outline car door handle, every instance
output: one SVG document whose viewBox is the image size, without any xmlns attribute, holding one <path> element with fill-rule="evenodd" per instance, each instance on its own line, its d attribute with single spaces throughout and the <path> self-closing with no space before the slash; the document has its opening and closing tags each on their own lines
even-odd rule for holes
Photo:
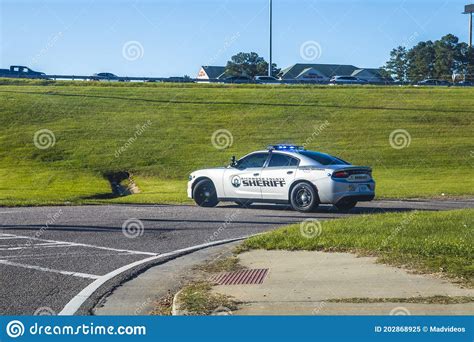
<svg viewBox="0 0 474 342">
<path fill-rule="evenodd" d="M 287 171 L 287 174 L 293 174 L 293 171 Z"/>
<path fill-rule="evenodd" d="M 254 173 L 253 176 L 259 176 L 259 173 Z"/>
</svg>

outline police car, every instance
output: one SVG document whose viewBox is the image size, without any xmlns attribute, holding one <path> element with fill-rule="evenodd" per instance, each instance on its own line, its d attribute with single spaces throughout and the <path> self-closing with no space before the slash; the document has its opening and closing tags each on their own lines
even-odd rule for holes
<svg viewBox="0 0 474 342">
<path fill-rule="evenodd" d="M 245 207 L 253 203 L 263 203 L 290 204 L 296 211 L 309 212 L 317 208 L 319 204 L 333 204 L 338 210 L 345 211 L 350 210 L 360 201 L 371 201 L 375 195 L 375 183 L 372 177 L 372 170 L 368 167 L 354 166 L 344 160 L 324 153 L 307 150 L 300 146 L 290 145 L 271 145 L 267 149 L 250 153 L 238 160 L 233 156 L 230 166 L 198 170 L 190 174 L 187 190 L 188 196 L 193 199 L 201 207 L 214 207 L 221 201 L 231 201 Z"/>
</svg>

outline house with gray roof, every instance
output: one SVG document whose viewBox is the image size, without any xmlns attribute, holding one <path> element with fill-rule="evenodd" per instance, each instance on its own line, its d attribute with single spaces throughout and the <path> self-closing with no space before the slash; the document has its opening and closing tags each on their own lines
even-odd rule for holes
<svg viewBox="0 0 474 342">
<path fill-rule="evenodd" d="M 225 67 L 223 66 L 202 66 L 199 71 L 197 78 L 198 79 L 206 80 L 223 78 L 224 77 Z"/>
<path fill-rule="evenodd" d="M 354 76 L 372 83 L 379 83 L 388 81 L 382 76 L 380 69 L 368 68 L 361 68 L 351 65 L 329 64 L 309 64 L 297 63 L 282 70 L 279 75 L 282 80 L 290 80 L 310 82 L 327 82 L 334 76 Z"/>
</svg>

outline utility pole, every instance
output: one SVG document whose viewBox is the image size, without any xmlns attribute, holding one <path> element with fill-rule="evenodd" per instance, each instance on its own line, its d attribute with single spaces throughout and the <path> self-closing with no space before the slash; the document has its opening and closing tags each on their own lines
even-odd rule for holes
<svg viewBox="0 0 474 342">
<path fill-rule="evenodd" d="M 467 5 L 465 6 L 465 10 L 463 13 L 463 14 L 467 14 L 470 16 L 469 21 L 469 46 L 472 47 L 473 29 L 473 18 L 474 8 L 474 4 L 470 4 L 472 5 Z"/>
<path fill-rule="evenodd" d="M 268 72 L 268 76 L 272 76 L 272 0 L 269 0 L 269 59 Z"/>
</svg>

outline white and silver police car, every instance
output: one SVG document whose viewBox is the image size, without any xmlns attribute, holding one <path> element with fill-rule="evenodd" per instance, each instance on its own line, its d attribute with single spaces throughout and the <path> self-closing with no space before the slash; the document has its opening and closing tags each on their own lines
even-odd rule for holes
<svg viewBox="0 0 474 342">
<path fill-rule="evenodd" d="M 214 207 L 221 201 L 231 201 L 245 207 L 253 203 L 261 202 L 265 203 L 290 204 L 296 211 L 307 212 L 312 211 L 320 204 L 333 204 L 338 210 L 345 211 L 350 210 L 360 201 L 371 201 L 375 195 L 375 183 L 371 174 L 372 170 L 368 167 L 354 166 L 343 160 L 324 153 L 307 150 L 300 146 L 290 145 L 270 145 L 267 150 L 255 151 L 238 160 L 233 155 L 231 165 L 224 167 L 198 170 L 190 174 L 187 191 L 189 197 L 202 207 Z"/>
</svg>

